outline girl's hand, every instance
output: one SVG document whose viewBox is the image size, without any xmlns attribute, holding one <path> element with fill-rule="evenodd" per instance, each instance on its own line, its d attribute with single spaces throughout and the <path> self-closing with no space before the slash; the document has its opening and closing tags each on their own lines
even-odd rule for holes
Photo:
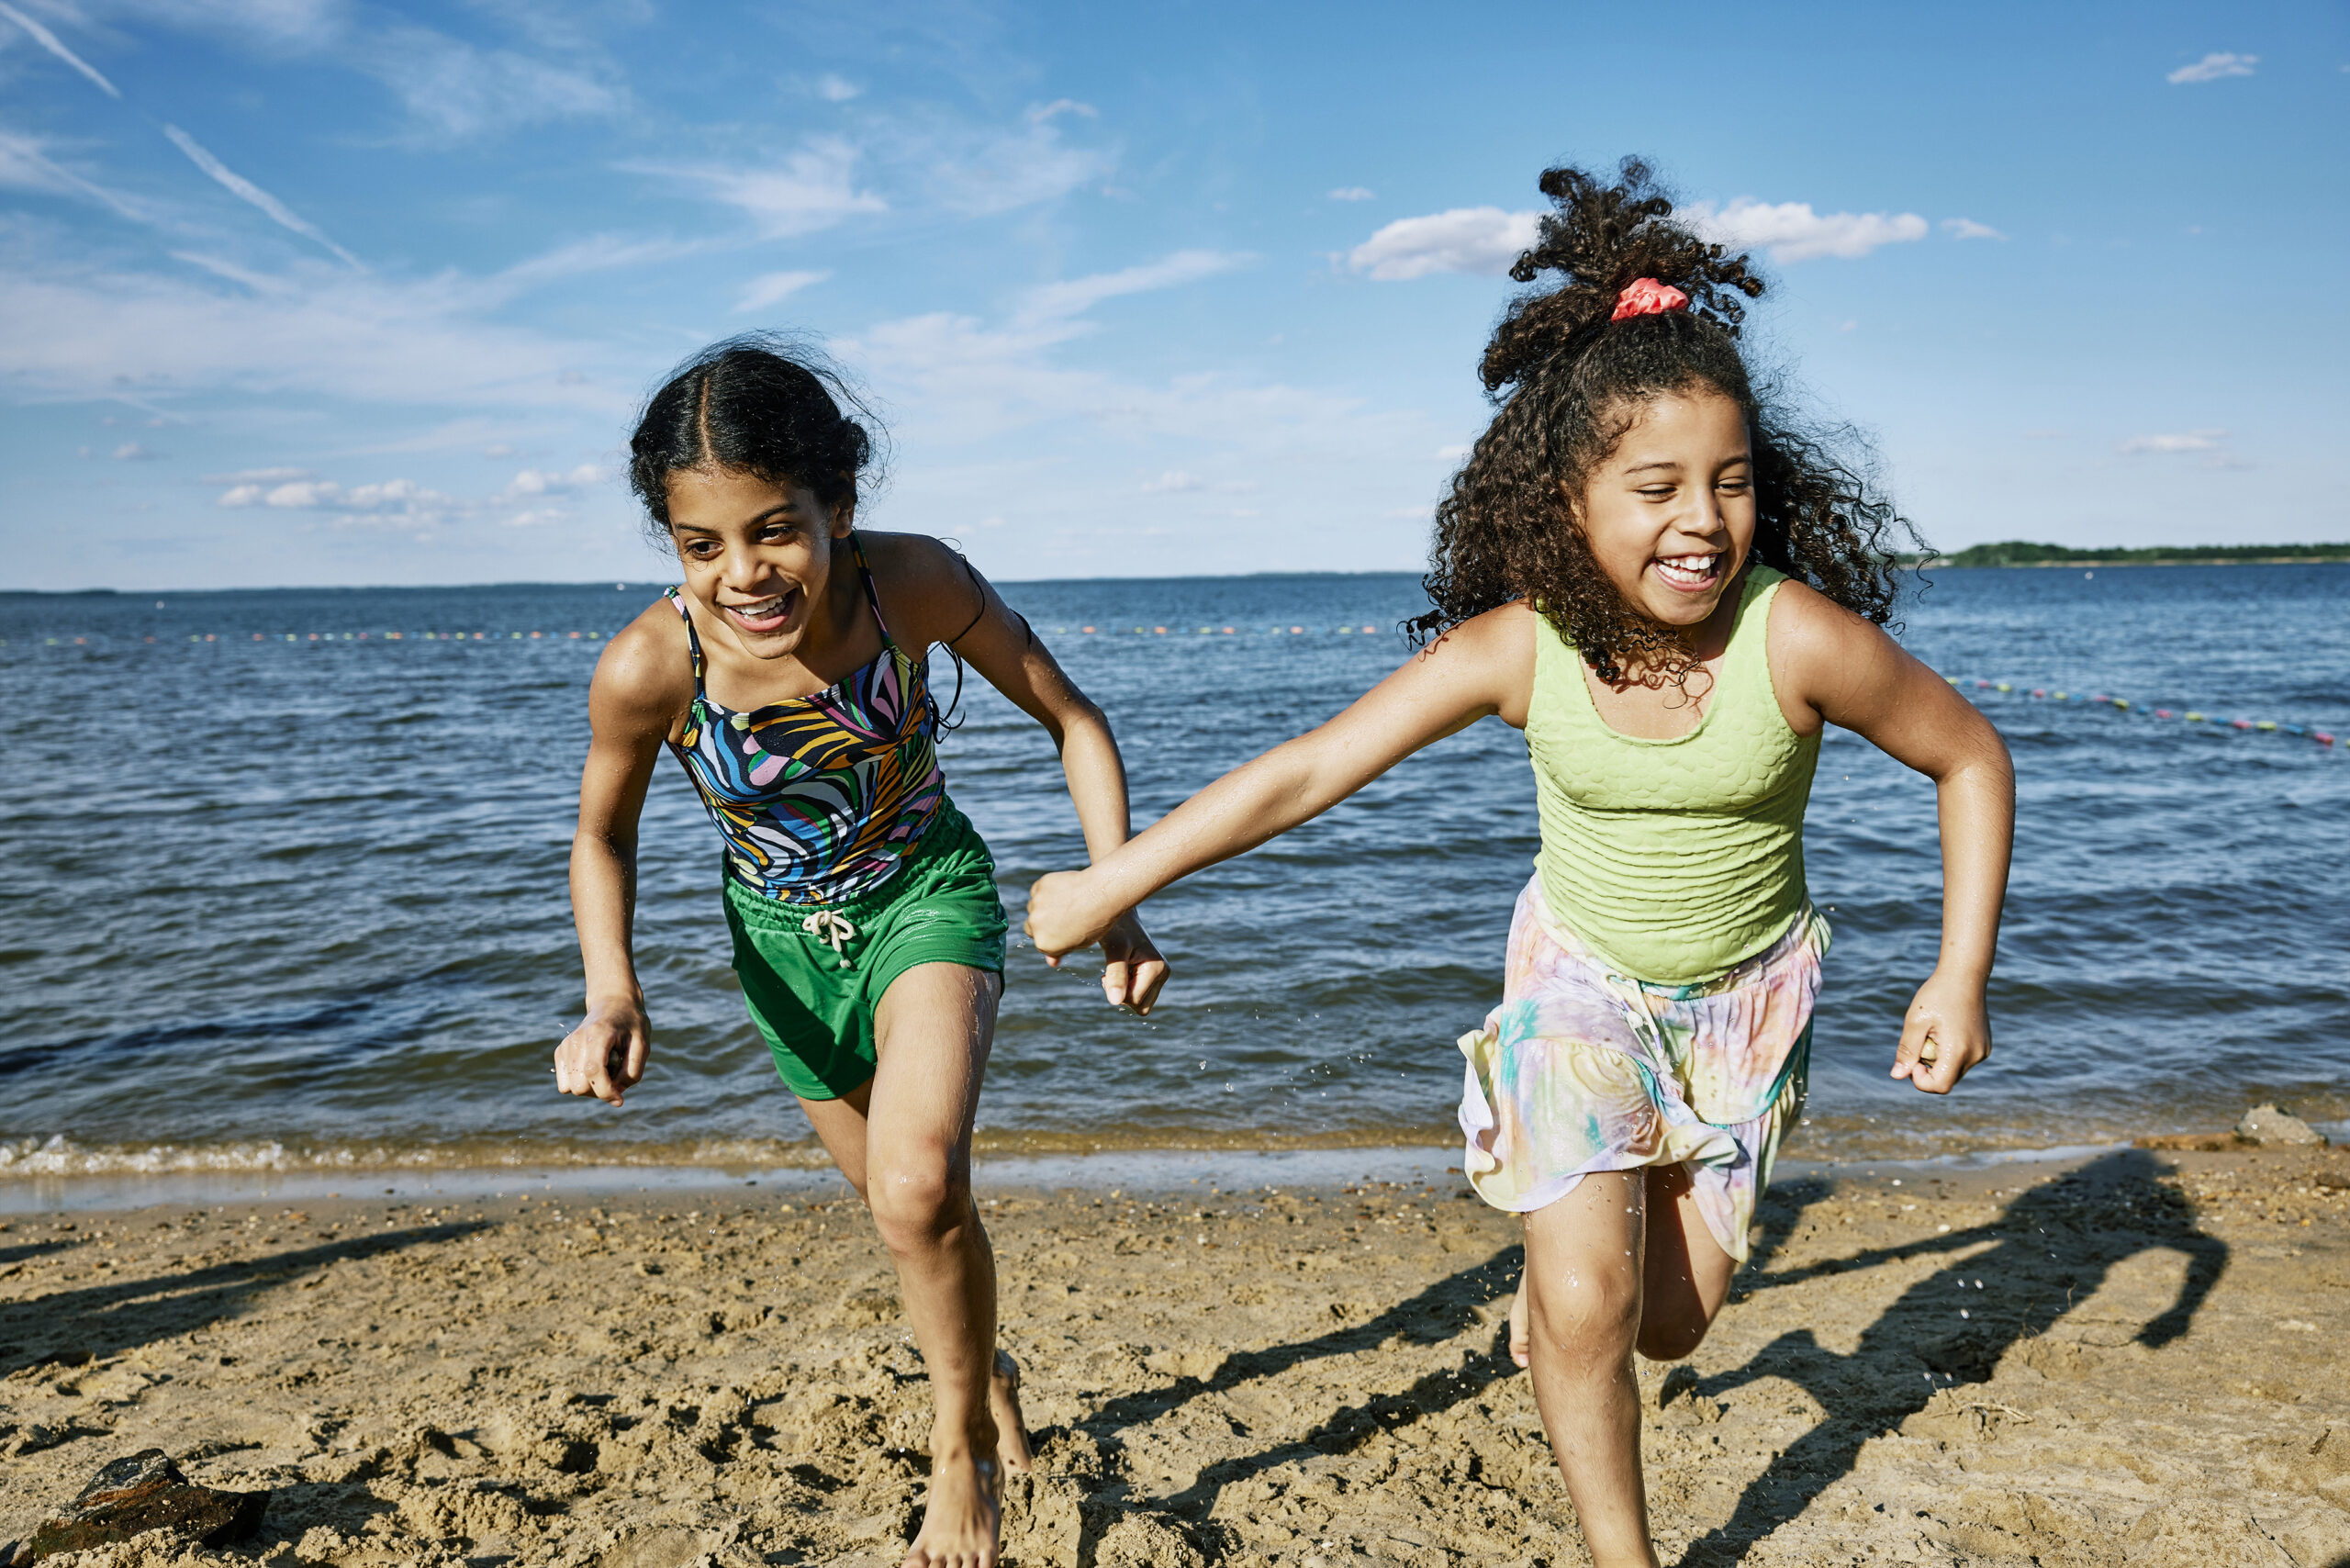
<svg viewBox="0 0 2350 1568">
<path fill-rule="evenodd" d="M 1113 907 L 1102 908 L 1090 871 L 1049 873 L 1032 885 L 1023 930 L 1055 968 L 1063 955 L 1102 940 L 1125 913 Z"/>
<path fill-rule="evenodd" d="M 1948 1094 L 1971 1068 L 1987 1058 L 1992 1047 L 1983 982 L 1945 977 L 1939 969 L 1919 989 L 1908 1012 L 1891 1077 L 1907 1078 L 1922 1092 Z"/>
<path fill-rule="evenodd" d="M 1105 961 L 1102 985 L 1111 1004 L 1130 1006 L 1137 1014 L 1147 1015 L 1170 971 L 1132 910 L 1125 911 L 1099 939 Z"/>
<path fill-rule="evenodd" d="M 607 1003 L 592 1007 L 586 1019 L 565 1037 L 554 1053 L 554 1070 L 560 1092 L 595 1096 L 616 1107 L 622 1103 L 622 1092 L 642 1080 L 649 1053 L 650 1025 L 642 1005 L 632 1002 Z"/>
</svg>

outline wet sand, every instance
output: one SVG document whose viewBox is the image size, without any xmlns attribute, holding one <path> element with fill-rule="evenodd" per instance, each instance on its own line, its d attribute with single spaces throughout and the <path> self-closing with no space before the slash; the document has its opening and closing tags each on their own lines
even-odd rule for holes
<svg viewBox="0 0 2350 1568">
<path fill-rule="evenodd" d="M 924 1484 L 927 1387 L 900 1322 L 889 1266 L 858 1207 L 734 1184 L 700 1192 L 410 1204 L 383 1197 L 15 1217 L 0 1232 L 0 1542 L 28 1533 L 109 1458 L 161 1446 L 201 1482 L 274 1490 L 258 1540 L 217 1551 L 152 1538 L 50 1562 L 83 1567 L 191 1563 L 677 1568 L 687 1564 L 896 1563 Z M 1796 1173 L 1765 1204 L 1763 1238 L 1710 1340 L 1686 1364 L 1641 1367 L 1652 1510 L 1668 1563 L 2335 1566 L 2350 1560 L 2350 1150 L 2131 1150 L 2054 1166 Z M 983 1193 L 1002 1266 L 1005 1343 L 1023 1360 L 1041 1462 L 1010 1489 L 1005 1560 L 1012 1564 L 1570 1564 L 1586 1562 L 1527 1388 L 1501 1343 L 1518 1258 L 1514 1224 L 1466 1197 L 1455 1176 L 1442 1184 Z"/>
</svg>

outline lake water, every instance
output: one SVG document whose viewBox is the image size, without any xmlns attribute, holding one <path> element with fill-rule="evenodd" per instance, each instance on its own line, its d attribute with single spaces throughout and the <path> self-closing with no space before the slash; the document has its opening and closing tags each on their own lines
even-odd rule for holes
<svg viewBox="0 0 2350 1568">
<path fill-rule="evenodd" d="M 638 949 L 657 1037 L 653 1072 L 621 1112 L 554 1094 L 546 1060 L 580 1005 L 564 873 L 597 649 L 655 589 L 558 587 L 0 598 L 0 1175 L 520 1164 L 792 1165 L 813 1158 L 806 1127 L 745 1022 L 726 961 L 714 836 L 675 764 L 666 761 L 646 812 Z M 1807 1118 L 1790 1151 L 1818 1159 L 2084 1144 L 2154 1130 L 2218 1128 L 2263 1098 L 2331 1123 L 2350 1114 L 2350 566 L 1942 571 L 1906 612 L 1905 643 L 1982 704 L 2014 749 L 2021 790 L 2018 860 L 1993 1000 L 1998 1051 L 1952 1099 L 1931 1101 L 1885 1077 L 1902 1010 L 1935 952 L 1939 882 L 1931 786 L 1846 734 L 1829 733 L 1807 835 L 1813 893 L 1835 924 Z M 1086 971 L 1053 972 L 1018 944 L 980 1119 L 983 1148 L 1039 1155 L 1138 1148 L 1382 1146 L 1449 1140 L 1462 1067 L 1453 1043 L 1495 1000 L 1506 919 L 1537 844 L 1532 790 L 1520 736 L 1492 721 L 1426 752 L 1323 820 L 1154 900 L 1146 916 L 1178 972 L 1152 1019 L 1109 1012 Z M 1036 583 L 1005 588 L 1117 727 L 1145 823 L 1221 771 L 1336 711 L 1404 656 L 1395 624 L 1421 603 L 1414 578 L 1386 575 Z M 1026 883 L 1082 853 L 1046 737 L 980 684 L 943 750 L 951 790 L 993 846 L 1015 924 Z M 2333 731 L 2333 745 L 2235 719 Z"/>
</svg>

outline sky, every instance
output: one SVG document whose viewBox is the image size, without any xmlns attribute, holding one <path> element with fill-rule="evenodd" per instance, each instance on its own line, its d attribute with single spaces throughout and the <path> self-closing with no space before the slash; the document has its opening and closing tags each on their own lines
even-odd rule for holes
<svg viewBox="0 0 2350 1568">
<path fill-rule="evenodd" d="M 1851 5 L 1052 5 L 498 0 L 386 6 L 345 0 L 0 0 L 0 588 L 80 589 L 623 579 L 662 573 L 619 474 L 634 410 L 672 365 L 713 339 L 767 329 L 820 342 L 885 417 L 891 459 L 862 521 L 953 539 L 999 579 L 1420 567 L 1433 504 L 1490 413 L 1473 373 L 1551 164 L 1648 157 L 1708 231 L 1761 257 L 1774 285 L 1751 319 L 1751 352 L 1813 412 L 1872 441 L 1886 485 L 1937 548 L 2018 537 L 2086 545 L 2350 540 L 2350 500 L 2333 470 L 2350 403 L 2344 295 L 2331 275 L 2350 238 L 2350 10 L 2340 4 Z"/>
</svg>

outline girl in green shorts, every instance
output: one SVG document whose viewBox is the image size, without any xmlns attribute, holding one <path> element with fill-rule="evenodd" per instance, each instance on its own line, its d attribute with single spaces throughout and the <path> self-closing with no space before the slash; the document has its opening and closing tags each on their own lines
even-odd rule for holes
<svg viewBox="0 0 2350 1568">
<path fill-rule="evenodd" d="M 857 484 L 873 447 L 838 381 L 764 341 L 731 340 L 696 356 L 650 399 L 632 441 L 631 482 L 684 578 L 611 641 L 598 665 L 570 884 L 587 976 L 587 1017 L 554 1055 L 559 1089 L 619 1103 L 644 1071 L 652 1035 L 630 947 L 638 815 L 664 745 L 683 763 L 725 846 L 724 899 L 734 961 L 753 1022 L 837 1166 L 867 1204 L 896 1267 L 935 1398 L 929 1504 L 907 1564 L 984 1568 L 996 1560 L 1001 1462 L 1024 1469 L 1029 1457 L 1011 1361 L 997 1350 L 994 1263 L 969 1191 L 969 1145 L 1002 986 L 1006 924 L 987 846 L 946 795 L 935 752 L 941 715 L 926 684 L 927 649 L 942 643 L 1045 727 L 1058 745 L 1090 856 L 1103 856 L 1126 839 L 1129 812 L 1123 766 L 1108 725 L 1025 624 L 960 555 L 928 537 L 856 532 Z M 1168 970 L 1130 911 L 1103 939 L 1109 1001 L 1147 1012 Z"/>
<path fill-rule="evenodd" d="M 1824 725 L 1849 728 L 1937 782 L 1945 879 L 1941 959 L 1910 1006 L 1891 1071 L 1926 1092 L 1946 1093 L 1991 1047 L 1985 1000 L 2010 848 L 2014 787 L 2006 749 L 1986 720 L 1879 630 L 1893 604 L 1892 513 L 1830 445 L 1802 432 L 1749 376 L 1737 339 L 1743 300 L 1763 290 L 1747 264 L 1681 227 L 1640 165 L 1628 162 L 1618 185 L 1556 168 L 1541 183 L 1557 206 L 1512 276 L 1562 275 L 1512 305 L 1487 348 L 1482 374 L 1499 408 L 1440 507 L 1427 647 L 1338 718 L 1227 775 L 1091 869 L 1046 877 L 1033 890 L 1027 930 L 1047 956 L 1113 935 L 1123 911 L 1182 875 L 1248 849 L 1330 808 L 1414 752 L 1490 715 L 1525 732 L 1539 811 L 1541 852 L 1516 906 L 1500 1004 L 1462 1040 L 1464 1170 L 1485 1201 L 1525 1217 L 1526 1269 L 1514 1322 L 1554 1452 L 1598 1568 L 1651 1564 L 1632 1353 L 1673 1360 L 1695 1350 L 1724 1301 L 1780 1139 L 1800 1114 L 1826 925 L 1805 892 L 1801 823 Z"/>
</svg>

